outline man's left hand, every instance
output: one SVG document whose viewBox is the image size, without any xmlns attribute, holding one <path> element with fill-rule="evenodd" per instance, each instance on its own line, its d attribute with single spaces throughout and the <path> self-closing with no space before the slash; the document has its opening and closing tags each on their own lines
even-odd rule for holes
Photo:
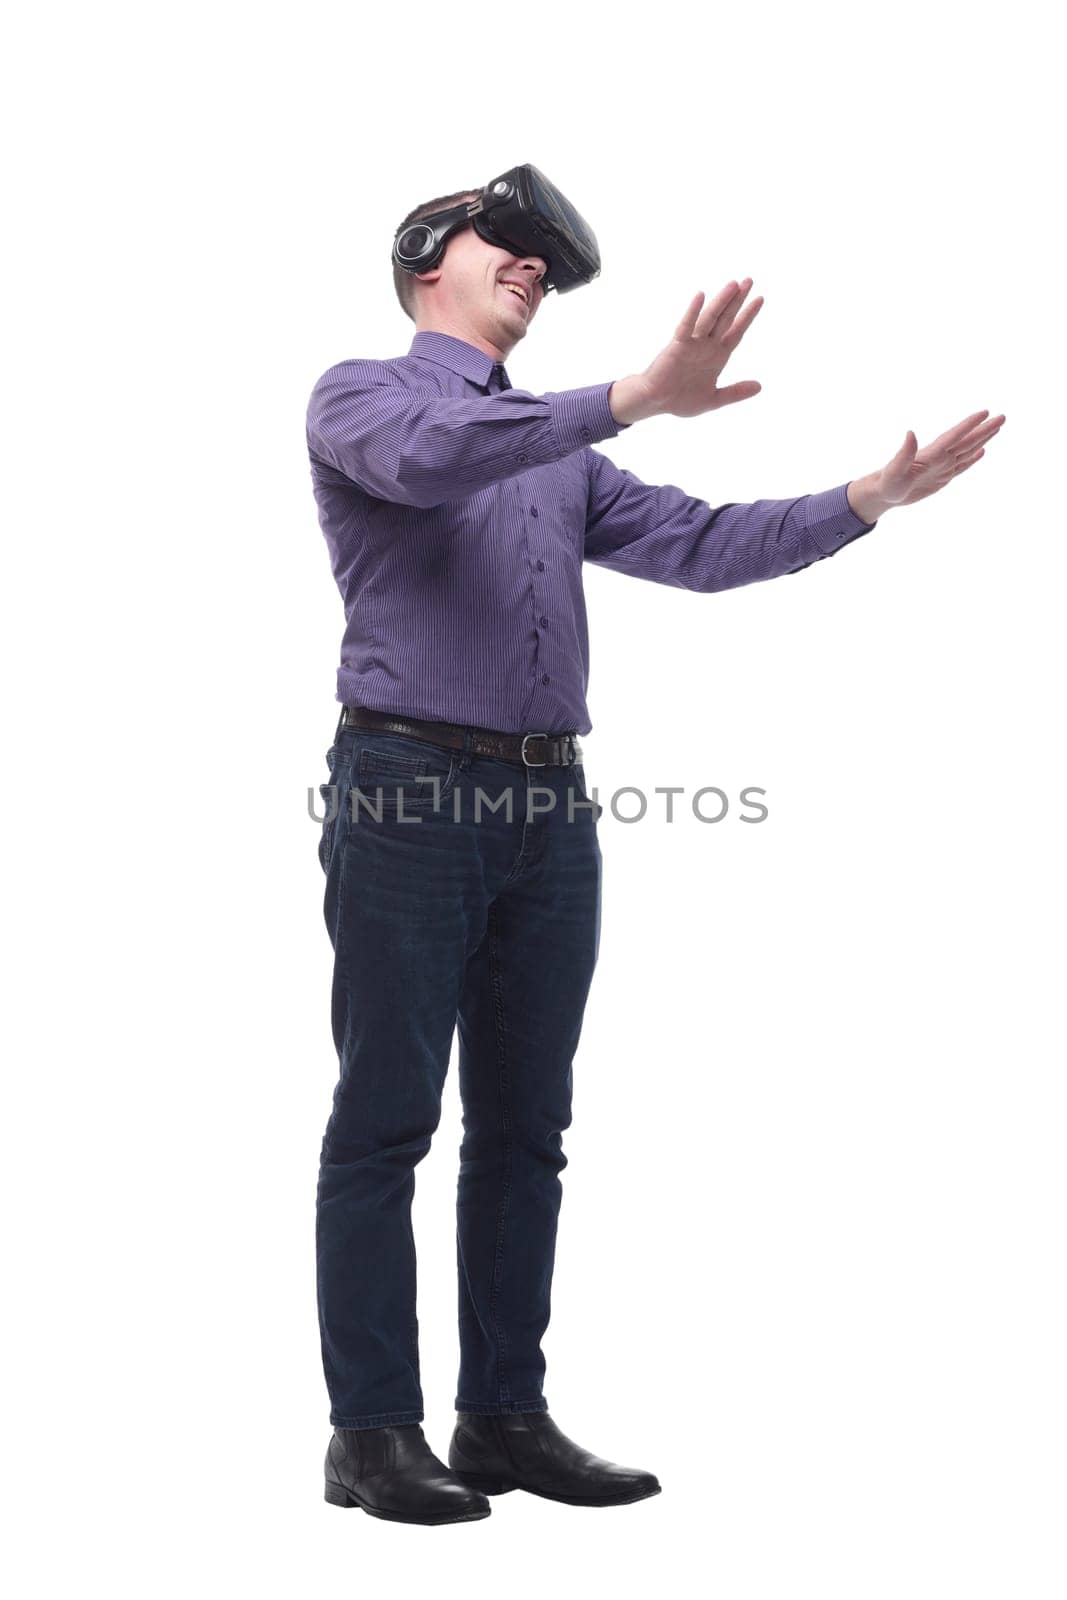
<svg viewBox="0 0 1067 1600">
<path fill-rule="evenodd" d="M 990 420 L 986 409 L 966 418 L 919 451 L 915 433 L 909 430 L 901 449 L 881 470 L 849 483 L 847 497 L 850 507 L 864 522 L 873 523 L 887 510 L 916 502 L 938 491 L 982 457 L 985 443 L 997 433 L 1005 420 L 1004 414 Z"/>
</svg>

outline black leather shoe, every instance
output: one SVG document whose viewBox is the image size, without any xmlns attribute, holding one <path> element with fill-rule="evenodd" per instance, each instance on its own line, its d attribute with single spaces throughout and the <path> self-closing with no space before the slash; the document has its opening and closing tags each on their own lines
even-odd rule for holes
<svg viewBox="0 0 1067 1600">
<path fill-rule="evenodd" d="M 438 1524 L 480 1519 L 490 1514 L 491 1506 L 483 1494 L 463 1484 L 431 1450 L 419 1423 L 362 1430 L 336 1429 L 325 1460 L 325 1498 L 328 1503 L 348 1508 L 357 1506 L 374 1516 L 393 1521 L 424 1524 Z"/>
<path fill-rule="evenodd" d="M 484 1416 L 460 1411 L 449 1450 L 449 1464 L 458 1477 L 469 1486 L 490 1495 L 520 1488 L 536 1495 L 574 1505 L 600 1506 L 630 1503 L 661 1492 L 661 1484 L 652 1473 L 617 1465 L 587 1451 L 565 1436 L 546 1412 Z"/>
</svg>

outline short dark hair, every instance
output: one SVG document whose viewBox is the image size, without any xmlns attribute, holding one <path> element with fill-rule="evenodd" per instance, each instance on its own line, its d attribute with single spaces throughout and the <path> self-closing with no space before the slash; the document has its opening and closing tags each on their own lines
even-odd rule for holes
<svg viewBox="0 0 1067 1600">
<path fill-rule="evenodd" d="M 403 219 L 400 228 L 406 227 L 413 222 L 477 197 L 481 191 L 480 186 L 431 200 L 419 205 Z M 394 287 L 399 301 L 405 313 L 411 320 L 415 322 L 415 302 L 414 275 L 394 263 L 393 268 Z"/>
</svg>

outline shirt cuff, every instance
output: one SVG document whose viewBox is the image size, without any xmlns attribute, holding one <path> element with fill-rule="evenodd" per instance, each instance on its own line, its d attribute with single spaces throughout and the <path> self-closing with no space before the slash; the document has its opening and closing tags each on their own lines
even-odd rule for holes
<svg viewBox="0 0 1067 1600">
<path fill-rule="evenodd" d="M 625 426 L 617 423 L 612 414 L 608 402 L 608 394 L 614 380 L 606 383 L 561 392 L 551 397 L 552 416 L 561 456 L 568 455 L 583 447 L 614 436 Z"/>
<path fill-rule="evenodd" d="M 877 523 L 865 523 L 851 510 L 847 498 L 848 481 L 832 489 L 808 496 L 804 508 L 804 528 L 807 535 L 823 556 L 831 555 L 846 543 L 872 530 Z"/>
</svg>

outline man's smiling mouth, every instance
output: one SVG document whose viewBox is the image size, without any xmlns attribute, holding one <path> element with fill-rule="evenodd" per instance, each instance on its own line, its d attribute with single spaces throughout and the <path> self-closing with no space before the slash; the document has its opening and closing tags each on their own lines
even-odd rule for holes
<svg viewBox="0 0 1067 1600">
<path fill-rule="evenodd" d="M 519 299 L 524 306 L 529 310 L 529 301 L 527 292 L 519 285 L 501 279 L 501 287 L 515 298 Z"/>
</svg>

